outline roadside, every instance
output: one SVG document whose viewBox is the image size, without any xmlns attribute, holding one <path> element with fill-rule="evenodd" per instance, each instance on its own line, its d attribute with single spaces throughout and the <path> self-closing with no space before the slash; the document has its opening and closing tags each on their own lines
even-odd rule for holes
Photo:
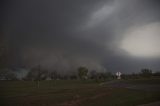
<svg viewBox="0 0 160 106">
<path fill-rule="evenodd" d="M 153 91 L 160 91 L 160 84 L 145 84 L 147 83 L 143 84 L 136 84 L 132 83 L 134 84 L 130 83 L 126 82 L 127 81 L 120 80 L 116 80 L 114 81 L 106 82 L 99 85 L 105 85 L 110 87 L 123 88 L 133 89 L 138 90 Z"/>
<path fill-rule="evenodd" d="M 160 106 L 160 101 L 151 103 L 147 104 L 139 105 L 137 106 Z"/>
</svg>

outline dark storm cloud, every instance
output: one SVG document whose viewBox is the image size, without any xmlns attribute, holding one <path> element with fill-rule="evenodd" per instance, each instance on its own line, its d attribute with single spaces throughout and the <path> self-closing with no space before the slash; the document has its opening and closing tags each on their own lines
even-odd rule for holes
<svg viewBox="0 0 160 106">
<path fill-rule="evenodd" d="M 138 60 L 129 55 L 129 53 L 123 50 L 119 47 L 119 43 L 124 37 L 123 33 L 134 26 L 140 26 L 155 22 L 159 22 L 160 16 L 159 10 L 160 12 L 159 4 L 158 0 L 133 0 L 135 1 L 127 0 L 61 0 L 46 0 L 48 1 L 40 0 L 12 0 L 4 3 L 2 15 L 6 18 L 3 19 L 3 31 L 5 36 L 7 36 L 9 43 L 9 48 L 11 57 L 10 64 L 17 67 L 24 66 L 31 67 L 35 65 L 40 64 L 45 67 L 54 68 L 59 68 L 59 70 L 68 70 L 73 69 L 79 65 L 83 65 L 88 67 L 91 69 L 96 68 L 100 70 L 104 70 L 104 66 L 107 70 L 114 71 L 119 70 L 125 72 L 132 72 L 142 67 L 150 67 L 158 70 L 158 62 L 152 62 L 157 60 L 150 59 L 145 61 L 143 60 Z"/>
<path fill-rule="evenodd" d="M 63 1 L 45 1 L 39 0 L 41 1 L 12 1 L 8 7 L 10 7 L 10 11 L 9 9 L 7 16 L 6 14 L 6 35 L 9 36 L 10 46 L 11 51 L 13 55 L 13 62 L 18 64 L 18 65 L 22 64 L 25 60 L 23 60 L 24 55 L 28 55 L 31 56 L 31 61 L 34 55 L 35 54 L 39 54 L 39 52 L 51 52 L 54 55 L 55 52 L 59 51 L 63 52 L 63 53 L 71 56 L 73 55 L 76 57 L 94 57 L 100 53 L 96 53 L 97 51 L 101 51 L 101 47 L 99 47 L 93 43 L 85 39 L 81 40 L 81 38 L 74 37 L 76 33 L 73 31 L 75 27 L 83 21 L 84 21 L 90 11 L 92 11 L 97 8 L 97 6 L 101 4 L 102 6 L 102 3 L 97 1 L 86 1 L 88 2 L 80 1 L 73 1 L 73 0 L 69 2 Z M 48 53 L 41 53 L 41 57 L 49 59 L 52 55 L 49 57 L 45 55 Z M 37 60 L 37 64 L 41 63 L 42 59 L 35 59 Z M 37 53 L 34 53 L 30 50 L 32 50 Z M 31 52 L 34 54 L 29 54 Z M 52 65 L 52 63 L 49 64 Z"/>
</svg>

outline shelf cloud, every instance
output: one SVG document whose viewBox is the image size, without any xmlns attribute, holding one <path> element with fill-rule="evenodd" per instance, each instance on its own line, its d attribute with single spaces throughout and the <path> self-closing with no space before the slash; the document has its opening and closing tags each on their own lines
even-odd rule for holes
<svg viewBox="0 0 160 106">
<path fill-rule="evenodd" d="M 3 1 L 1 8 L 2 8 L 1 16 L 3 16 L 1 20 L 1 35 L 5 36 L 5 44 L 7 45 L 9 53 L 9 67 L 24 67 L 30 68 L 40 64 L 41 66 L 51 70 L 55 69 L 66 73 L 73 71 L 79 66 L 87 66 L 90 70 L 109 71 L 113 72 L 118 71 L 126 73 L 136 72 L 145 67 L 150 68 L 156 71 L 160 69 L 160 50 L 159 46 L 160 36 L 160 2 L 156 0 L 94 0 L 32 0 L 16 0 L 12 1 Z"/>
</svg>

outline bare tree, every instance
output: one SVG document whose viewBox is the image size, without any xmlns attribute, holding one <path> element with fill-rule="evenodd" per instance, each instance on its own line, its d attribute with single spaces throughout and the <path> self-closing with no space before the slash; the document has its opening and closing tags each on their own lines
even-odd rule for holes
<svg viewBox="0 0 160 106">
<path fill-rule="evenodd" d="M 31 69 L 28 73 L 26 77 L 27 80 L 30 80 L 37 81 L 37 85 L 39 89 L 39 83 L 41 80 L 45 80 L 48 76 L 48 71 L 41 68 L 39 64 L 38 66 Z"/>
<path fill-rule="evenodd" d="M 145 68 L 141 70 L 141 75 L 144 77 L 148 78 L 152 76 L 152 70 Z"/>
<path fill-rule="evenodd" d="M 1 69 L 0 72 L 0 80 L 17 80 L 17 77 L 15 73 L 11 70 L 6 68 L 7 69 Z"/>
</svg>

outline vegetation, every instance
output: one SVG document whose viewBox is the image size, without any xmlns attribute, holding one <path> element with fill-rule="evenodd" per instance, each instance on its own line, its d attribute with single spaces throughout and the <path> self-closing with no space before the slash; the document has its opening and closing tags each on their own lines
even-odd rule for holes
<svg viewBox="0 0 160 106">
<path fill-rule="evenodd" d="M 132 89 L 122 88 L 111 87 L 107 85 L 101 85 L 92 80 L 53 80 L 51 81 L 41 81 L 40 83 L 41 87 L 37 88 L 34 81 L 0 81 L 0 92 L 1 90 L 0 97 L 0 105 L 3 106 L 135 106 L 141 104 L 157 101 L 159 100 L 160 96 L 160 92 L 158 91 L 152 91 L 136 90 Z M 142 85 L 148 82 L 150 82 L 150 84 L 156 84 L 160 83 L 160 79 L 152 80 L 154 79 L 150 79 L 146 80 L 128 80 L 128 83 L 133 84 L 142 84 Z"/>
<path fill-rule="evenodd" d="M 59 80 L 57 79 L 70 80 L 68 79 L 74 80 L 79 78 L 81 80 L 94 80 L 98 82 L 102 82 L 110 80 L 112 80 L 116 79 L 116 77 L 114 73 L 108 72 L 101 72 L 94 70 L 91 71 L 86 68 L 88 67 L 82 67 L 77 68 L 77 74 L 75 73 L 68 73 L 68 75 L 59 74 L 56 70 L 50 71 L 47 70 L 43 68 L 39 65 L 33 68 L 27 71 L 29 72 L 22 78 L 19 79 L 17 76 L 17 75 L 16 71 L 14 71 L 8 68 L 1 68 L 0 71 L 0 80 L 30 80 L 40 82 L 38 81 L 47 80 Z M 140 69 L 142 70 L 138 73 L 127 74 L 123 74 L 122 73 L 121 78 L 126 80 L 127 79 L 138 79 L 145 78 L 160 77 L 160 72 L 158 72 L 152 73 L 152 71 L 151 69 L 143 68 L 145 69 Z"/>
<path fill-rule="evenodd" d="M 78 74 L 80 79 L 87 79 L 88 69 L 85 67 L 79 67 L 78 70 Z"/>
<path fill-rule="evenodd" d="M 144 68 L 146 69 L 142 69 L 141 71 L 141 75 L 144 77 L 147 77 L 148 78 L 152 76 L 152 70 L 148 69 Z"/>
<path fill-rule="evenodd" d="M 48 77 L 48 73 L 47 70 L 40 69 L 42 68 L 39 66 L 36 67 L 31 69 L 28 73 L 26 77 L 26 80 L 36 80 L 41 81 L 39 80 L 44 80 Z"/>
<path fill-rule="evenodd" d="M 17 76 L 16 75 L 12 70 L 8 69 L 1 69 L 0 72 L 0 80 L 17 80 Z"/>
<path fill-rule="evenodd" d="M 5 69 L 0 71 L 0 106 L 58 106 L 118 106 L 133 106 L 137 105 L 156 101 L 160 100 L 160 90 L 153 91 L 155 90 L 148 91 L 149 88 L 145 86 L 152 86 L 151 89 L 155 89 L 155 85 L 159 85 L 160 81 L 160 76 L 159 72 L 153 73 L 148 69 L 142 69 L 140 73 L 122 74 L 122 80 L 117 80 L 114 74 L 109 72 L 99 72 L 95 70 L 90 71 L 85 67 L 80 67 L 76 70 L 78 75 L 75 74 L 61 75 L 56 72 L 58 71 L 48 71 L 44 69 L 40 66 L 35 67 L 28 71 L 28 73 L 22 80 L 18 80 L 16 75 L 13 71 L 9 69 Z M 130 86 L 127 89 L 126 85 L 132 85 L 137 88 L 134 89 Z M 141 89 L 138 88 L 139 85 L 141 85 L 140 87 Z"/>
</svg>

